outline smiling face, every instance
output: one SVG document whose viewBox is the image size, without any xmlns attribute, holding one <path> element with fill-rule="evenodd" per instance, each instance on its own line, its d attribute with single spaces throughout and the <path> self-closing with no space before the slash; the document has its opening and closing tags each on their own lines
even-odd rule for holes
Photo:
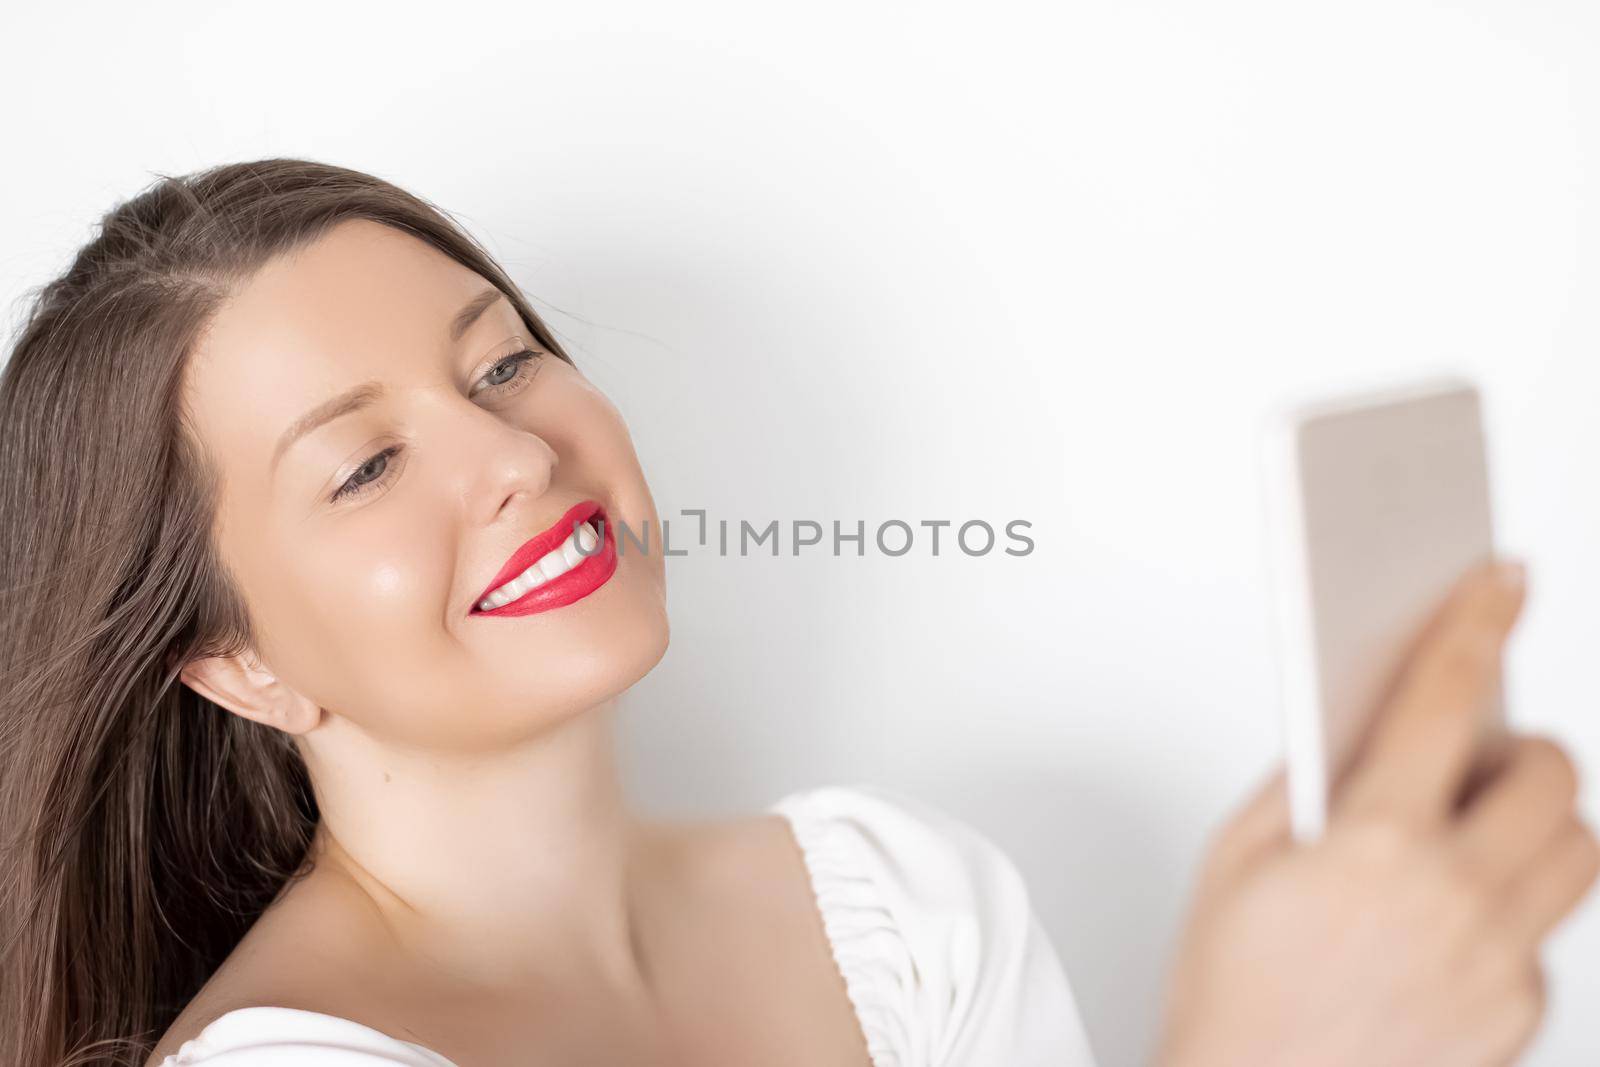
<svg viewBox="0 0 1600 1067">
<path fill-rule="evenodd" d="M 317 241 L 262 268 L 217 314 L 187 368 L 186 401 L 196 432 L 222 470 L 217 543 L 251 610 L 264 674 L 241 662 L 212 660 L 190 665 L 184 680 L 238 712 L 299 734 L 336 714 L 382 741 L 427 749 L 477 751 L 510 744 L 621 692 L 658 662 L 668 643 L 663 560 L 628 543 L 611 576 L 581 597 L 533 614 L 478 614 L 474 605 L 520 548 L 586 500 L 598 502 L 609 522 L 639 533 L 659 526 L 655 508 L 625 425 L 613 405 L 572 366 L 544 350 L 513 308 L 486 280 L 414 236 L 360 218 L 340 223 Z M 368 402 L 335 414 L 328 402 L 369 382 Z M 465 308 L 480 312 L 456 337 L 452 328 Z"/>
</svg>

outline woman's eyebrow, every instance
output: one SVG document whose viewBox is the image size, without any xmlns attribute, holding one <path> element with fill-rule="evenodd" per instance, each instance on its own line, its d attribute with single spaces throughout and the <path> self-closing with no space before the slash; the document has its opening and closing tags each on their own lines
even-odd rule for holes
<svg viewBox="0 0 1600 1067">
<path fill-rule="evenodd" d="M 449 332 L 449 339 L 452 344 L 459 342 L 464 335 L 481 316 L 486 309 L 505 296 L 498 288 L 491 288 L 481 293 L 466 304 L 456 315 L 452 321 Z"/>
<path fill-rule="evenodd" d="M 358 385 L 320 404 L 297 419 L 281 436 L 274 450 L 269 468 L 269 478 L 275 475 L 280 459 L 290 446 L 302 437 L 328 422 L 368 406 L 383 396 L 386 390 L 382 382 L 374 380 Z"/>
<path fill-rule="evenodd" d="M 274 448 L 269 466 L 269 478 L 274 476 L 282 455 L 298 440 L 328 422 L 366 407 L 382 397 L 386 391 L 382 382 L 374 380 L 358 385 L 318 405 L 298 418 L 282 434 Z M 488 308 L 505 297 L 499 288 L 489 288 L 473 298 L 453 316 L 448 331 L 449 343 L 456 344 Z"/>
</svg>

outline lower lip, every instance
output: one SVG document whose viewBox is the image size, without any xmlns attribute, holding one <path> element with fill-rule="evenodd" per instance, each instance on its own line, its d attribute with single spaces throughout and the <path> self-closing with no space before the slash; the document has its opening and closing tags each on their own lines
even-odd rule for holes
<svg viewBox="0 0 1600 1067">
<path fill-rule="evenodd" d="M 617 556 L 614 534 L 604 513 L 597 513 L 595 520 L 600 527 L 601 547 L 599 551 L 582 559 L 577 566 L 527 592 L 522 596 L 499 607 L 486 611 L 474 610 L 471 615 L 485 617 L 512 617 L 529 615 L 562 607 L 588 596 L 607 582 L 616 570 Z"/>
</svg>

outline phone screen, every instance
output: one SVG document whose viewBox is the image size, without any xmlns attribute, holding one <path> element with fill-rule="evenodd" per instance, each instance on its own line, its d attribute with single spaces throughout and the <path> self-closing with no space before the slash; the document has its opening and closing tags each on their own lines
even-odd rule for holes
<svg viewBox="0 0 1600 1067">
<path fill-rule="evenodd" d="M 1423 629 L 1465 570 L 1494 554 L 1489 481 L 1479 392 L 1470 382 L 1454 377 L 1429 379 L 1397 388 L 1330 398 L 1284 410 L 1272 421 L 1266 442 L 1267 507 L 1273 548 L 1272 583 L 1276 593 L 1285 744 L 1295 836 L 1311 840 L 1323 832 L 1330 790 Z M 1497 691 L 1485 727 L 1504 724 L 1503 696 Z"/>
</svg>

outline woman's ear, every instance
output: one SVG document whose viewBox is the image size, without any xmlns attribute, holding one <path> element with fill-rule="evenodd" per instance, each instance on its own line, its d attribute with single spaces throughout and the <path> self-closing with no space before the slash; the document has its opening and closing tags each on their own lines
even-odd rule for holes
<svg viewBox="0 0 1600 1067">
<path fill-rule="evenodd" d="M 291 689 L 261 664 L 251 649 L 239 655 L 228 657 L 209 657 L 190 661 L 180 670 L 180 679 L 199 694 L 240 716 L 292 734 L 304 734 L 321 722 L 322 712 L 320 706 Z"/>
</svg>

